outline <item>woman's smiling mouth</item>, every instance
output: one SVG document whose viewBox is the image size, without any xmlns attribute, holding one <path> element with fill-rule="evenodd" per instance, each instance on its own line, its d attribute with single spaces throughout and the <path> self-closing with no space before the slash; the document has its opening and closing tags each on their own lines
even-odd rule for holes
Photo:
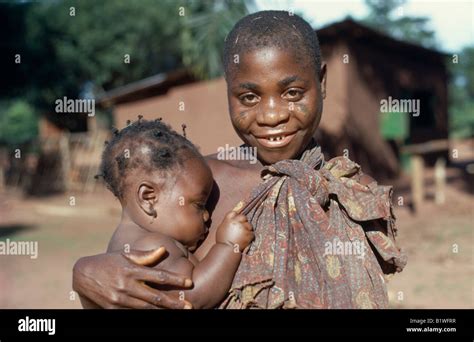
<svg viewBox="0 0 474 342">
<path fill-rule="evenodd" d="M 282 132 L 280 133 L 275 133 L 256 136 L 255 134 L 255 137 L 259 144 L 267 148 L 280 148 L 288 145 L 296 135 L 296 132 L 290 133 L 286 133 Z"/>
</svg>

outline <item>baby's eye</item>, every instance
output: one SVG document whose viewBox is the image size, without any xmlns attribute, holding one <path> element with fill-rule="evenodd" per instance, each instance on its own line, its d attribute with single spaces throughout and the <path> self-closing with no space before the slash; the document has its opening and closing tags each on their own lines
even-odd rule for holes
<svg viewBox="0 0 474 342">
<path fill-rule="evenodd" d="M 202 210 L 200 211 L 206 210 L 205 203 L 194 203 L 195 207 L 200 210 Z"/>
<path fill-rule="evenodd" d="M 242 104 L 243 103 L 245 105 L 253 105 L 257 103 L 259 99 L 257 95 L 250 93 L 246 93 L 248 94 L 241 95 L 239 98 Z"/>
</svg>

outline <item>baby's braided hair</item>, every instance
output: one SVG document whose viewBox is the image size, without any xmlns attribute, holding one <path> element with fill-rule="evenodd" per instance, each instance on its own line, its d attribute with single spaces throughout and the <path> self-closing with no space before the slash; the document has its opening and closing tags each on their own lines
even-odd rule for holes
<svg viewBox="0 0 474 342">
<path fill-rule="evenodd" d="M 182 165 L 185 159 L 191 155 L 201 157 L 197 147 L 184 137 L 176 132 L 168 125 L 162 122 L 161 118 L 151 121 L 146 120 L 139 114 L 138 120 L 132 123 L 127 119 L 127 126 L 121 130 L 114 128 L 112 130 L 112 139 L 105 142 L 105 148 L 102 155 L 102 161 L 100 167 L 100 174 L 95 177 L 102 177 L 110 190 L 119 199 L 123 198 L 126 174 L 131 170 L 140 168 L 149 173 L 156 171 L 169 172 Z"/>
</svg>

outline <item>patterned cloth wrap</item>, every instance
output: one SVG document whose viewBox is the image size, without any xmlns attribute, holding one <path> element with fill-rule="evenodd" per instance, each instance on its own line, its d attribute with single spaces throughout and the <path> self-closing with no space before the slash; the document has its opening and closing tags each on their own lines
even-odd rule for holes
<svg viewBox="0 0 474 342">
<path fill-rule="evenodd" d="M 388 186 L 380 186 L 374 181 L 367 186 L 358 182 L 362 174 L 359 165 L 344 157 L 337 157 L 325 163 L 320 147 L 315 144 L 297 160 L 283 160 L 265 168 L 262 172 L 263 182 L 255 188 L 248 199 L 239 203 L 234 210 L 245 214 L 255 230 L 255 239 L 245 251 L 229 293 L 219 307 L 227 309 L 267 308 L 388 308 L 388 298 L 384 275 L 401 271 L 406 263 L 406 256 L 395 244 L 396 229 L 391 200 L 392 188 Z"/>
</svg>

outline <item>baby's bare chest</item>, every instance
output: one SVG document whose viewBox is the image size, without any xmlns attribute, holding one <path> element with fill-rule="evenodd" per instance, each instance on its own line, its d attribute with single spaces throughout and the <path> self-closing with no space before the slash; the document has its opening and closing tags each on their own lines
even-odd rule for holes
<svg viewBox="0 0 474 342">
<path fill-rule="evenodd" d="M 218 192 L 214 193 L 215 199 L 215 206 L 211 214 L 211 223 L 208 236 L 206 239 L 195 253 L 196 257 L 199 259 L 206 255 L 209 250 L 215 242 L 215 235 L 218 227 L 228 212 L 235 208 L 239 201 L 244 200 L 248 197 L 253 189 L 259 184 L 260 180 L 259 172 L 254 172 L 246 170 L 239 171 L 233 170 L 227 175 L 220 173 L 214 177 L 218 187 Z"/>
</svg>

